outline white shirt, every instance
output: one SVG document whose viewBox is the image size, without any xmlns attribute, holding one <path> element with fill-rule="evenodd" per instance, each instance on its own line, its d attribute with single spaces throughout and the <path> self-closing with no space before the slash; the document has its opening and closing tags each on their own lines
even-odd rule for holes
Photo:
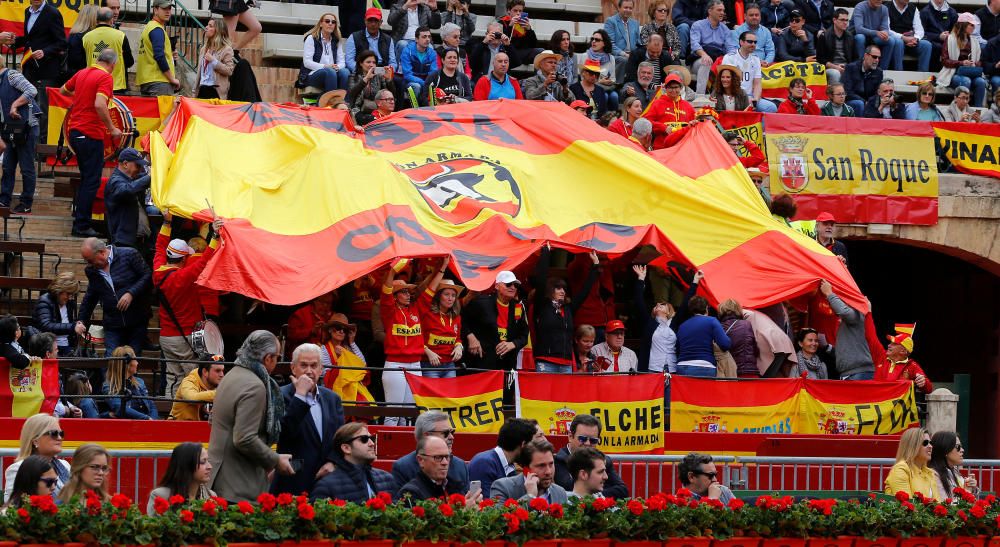
<svg viewBox="0 0 1000 547">
<path fill-rule="evenodd" d="M 295 393 L 296 398 L 306 403 L 309 407 L 311 417 L 321 440 L 323 439 L 322 414 L 322 410 L 316 393 L 309 393 L 304 396 Z"/>
<path fill-rule="evenodd" d="M 344 40 L 338 40 L 336 51 L 334 51 L 331 42 L 321 38 L 321 42 L 323 50 L 319 63 L 315 62 L 313 59 L 315 51 L 315 41 L 311 35 L 305 38 L 303 46 L 303 66 L 312 72 L 322 69 L 330 65 L 335 64 L 339 67 L 346 67 L 346 59 L 343 44 Z"/>
<path fill-rule="evenodd" d="M 623 346 L 617 356 L 618 366 L 618 372 L 625 372 L 637 370 L 638 364 L 637 356 L 633 350 Z M 612 363 L 604 372 L 615 372 L 615 355 L 611 350 L 607 342 L 603 342 L 592 347 L 592 352 L 596 360 L 604 358 Z"/>
<path fill-rule="evenodd" d="M 218 60 L 216 59 L 209 63 L 203 58 L 201 62 L 201 67 L 199 83 L 200 86 L 212 87 L 216 85 L 215 72 L 215 66 L 218 64 Z"/>
<path fill-rule="evenodd" d="M 914 14 L 913 29 L 914 35 L 918 40 L 924 38 L 924 31 L 920 17 L 920 9 L 915 9 Z M 904 9 L 899 9 L 895 1 L 890 3 L 890 9 L 895 9 L 899 14 L 903 13 L 908 6 L 904 6 Z M 891 30 L 891 27 L 889 31 L 890 36 L 898 38 L 902 37 L 902 35 Z"/>
<path fill-rule="evenodd" d="M 26 27 L 28 33 L 30 33 L 41 12 L 44 8 L 47 2 L 43 1 L 39 6 L 38 9 L 34 9 L 29 4 L 28 11 L 28 19 Z"/>
<path fill-rule="evenodd" d="M 737 51 L 728 54 L 723 57 L 722 64 L 728 64 L 734 66 L 740 70 L 742 74 L 741 81 L 741 87 L 748 96 L 753 98 L 754 84 L 754 80 L 762 78 L 760 58 L 753 54 L 744 58 L 738 49 Z"/>
<path fill-rule="evenodd" d="M 60 322 L 65 323 L 70 323 L 68 312 L 67 305 L 61 305 L 59 308 L 60 318 Z M 69 346 L 68 335 L 56 335 L 56 342 L 57 346 Z"/>
<path fill-rule="evenodd" d="M 417 7 L 412 9 L 407 9 L 407 28 L 403 36 L 403 40 L 415 40 L 415 34 L 416 30 L 419 25 L 419 20 Z"/>
<path fill-rule="evenodd" d="M 505 476 L 509 476 L 516 471 L 516 467 L 512 463 L 508 462 L 505 454 L 503 450 L 499 447 L 495 447 L 494 450 L 497 454 L 504 469 Z"/>
<path fill-rule="evenodd" d="M 666 370 L 676 369 L 676 334 L 670 327 L 671 319 L 664 319 L 659 317 L 655 319 L 658 323 L 657 327 L 652 336 L 651 343 L 649 361 L 649 370 L 659 372 Z"/>
</svg>

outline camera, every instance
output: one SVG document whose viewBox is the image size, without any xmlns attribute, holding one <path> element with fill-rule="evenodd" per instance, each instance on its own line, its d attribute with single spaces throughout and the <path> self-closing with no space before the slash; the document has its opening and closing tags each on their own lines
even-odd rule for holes
<svg viewBox="0 0 1000 547">
<path fill-rule="evenodd" d="M 567 77 L 561 75 L 557 77 L 557 81 L 558 81 L 560 85 L 564 86 L 567 85 L 568 81 Z"/>
<path fill-rule="evenodd" d="M 494 39 L 499 40 L 501 39 L 502 35 L 502 33 L 500 32 L 493 32 L 493 35 Z"/>
<path fill-rule="evenodd" d="M 378 76 L 385 76 L 386 72 L 386 71 L 385 67 L 380 67 L 378 66 L 374 68 L 374 74 Z"/>
</svg>

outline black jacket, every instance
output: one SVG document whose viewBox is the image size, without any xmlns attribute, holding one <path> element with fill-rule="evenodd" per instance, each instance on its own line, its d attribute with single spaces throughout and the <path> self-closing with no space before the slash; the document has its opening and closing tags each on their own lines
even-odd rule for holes
<svg viewBox="0 0 1000 547">
<path fill-rule="evenodd" d="M 638 82 L 637 71 L 640 63 L 647 60 L 647 54 L 645 46 L 641 46 L 635 48 L 629 57 L 626 65 L 624 79 L 626 81 Z M 677 64 L 676 60 L 667 52 L 665 47 L 660 56 L 660 62 L 661 74 L 658 82 L 654 77 L 654 84 L 659 85 L 663 80 L 664 76 L 661 70 L 670 65 Z"/>
<path fill-rule="evenodd" d="M 812 0 L 794 0 L 797 9 L 802 12 L 805 22 L 804 28 L 809 32 L 815 36 L 822 29 L 829 27 L 832 23 L 835 8 L 834 3 L 830 0 L 822 0 L 819 12 Z"/>
<path fill-rule="evenodd" d="M 0 343 L 0 358 L 6 359 L 12 368 L 23 369 L 30 365 L 30 360 L 28 356 L 19 352 L 9 343 Z M 21 338 L 26 339 L 26 337 Z"/>
<path fill-rule="evenodd" d="M 862 117 L 867 118 L 879 119 L 883 118 L 882 114 L 878 109 L 881 98 L 877 95 L 866 101 L 864 111 Z M 905 119 L 905 105 L 897 101 L 895 107 L 891 109 L 891 119 Z"/>
<path fill-rule="evenodd" d="M 592 268 L 579 294 L 569 300 L 568 304 L 562 306 L 562 315 L 555 307 L 552 301 L 546 293 L 548 272 L 550 264 L 551 252 L 547 247 L 543 247 L 536 268 L 536 272 L 532 282 L 535 293 L 532 313 L 534 317 L 534 338 L 533 353 L 536 358 L 553 357 L 569 360 L 573 359 L 574 323 L 573 316 L 588 295 L 599 274 L 599 267 Z"/>
<path fill-rule="evenodd" d="M 614 468 L 610 457 L 606 456 L 605 460 L 608 476 L 603 492 L 604 497 L 619 499 L 624 499 L 629 497 L 629 491 L 618 473 Z M 567 492 L 572 491 L 574 485 L 574 481 L 567 467 L 567 461 L 570 454 L 568 446 L 564 446 L 554 457 L 555 463 L 555 483 L 564 488 Z"/>
<path fill-rule="evenodd" d="M 996 65 L 1000 60 L 1000 34 L 989 40 L 986 46 L 982 48 L 980 60 L 983 70 L 985 76 L 993 76 L 1000 75 L 1000 69 L 996 69 Z"/>
<path fill-rule="evenodd" d="M 789 61 L 804 62 L 808 56 L 816 55 L 816 51 L 813 34 L 806 29 L 808 41 L 804 42 L 797 37 L 793 36 L 790 31 L 778 36 L 774 37 L 776 53 L 774 60 L 778 62 L 785 61 Z"/>
<path fill-rule="evenodd" d="M 929 1 L 920 11 L 921 22 L 925 33 L 925 38 L 933 44 L 943 47 L 943 42 L 940 35 L 944 32 L 950 32 L 958 17 L 956 10 L 949 5 L 946 11 L 941 11 L 934 8 L 933 1 Z"/>
<path fill-rule="evenodd" d="M 405 485 L 418 475 L 421 470 L 414 451 L 398 459 L 393 463 L 391 471 L 395 480 L 398 485 Z M 459 457 L 452 455 L 448 472 L 449 490 L 453 487 L 455 492 L 459 492 L 465 494 L 469 488 L 469 473 L 467 464 Z"/>
<path fill-rule="evenodd" d="M 825 30 L 824 34 L 815 40 L 817 62 L 824 64 L 832 61 L 835 51 L 835 35 L 831 26 Z M 844 54 L 846 59 L 845 68 L 857 59 L 856 48 L 854 47 L 854 33 L 849 27 L 844 34 Z"/>
<path fill-rule="evenodd" d="M 295 396 L 295 385 L 289 384 L 281 388 L 285 409 L 282 419 L 281 433 L 277 445 L 278 453 L 291 454 L 293 461 L 301 460 L 301 467 L 294 475 L 288 476 L 276 474 L 271 486 L 271 493 L 290 493 L 294 495 L 310 492 L 315 484 L 315 474 L 326 462 L 333 462 L 334 453 L 340 449 L 333 442 L 334 433 L 344 424 L 344 412 L 340 396 L 325 387 L 319 386 L 317 394 L 322 416 L 322 441 L 312 418 L 309 404 Z"/>
<path fill-rule="evenodd" d="M 26 8 L 24 12 L 24 34 L 15 38 L 14 48 L 29 48 L 33 51 L 43 51 L 45 56 L 39 61 L 31 59 L 24 66 L 23 72 L 28 81 L 35 82 L 43 80 L 55 82 L 60 79 L 61 62 L 68 48 L 63 18 L 59 10 L 50 2 L 46 2 L 29 33 L 28 28 L 30 8 Z"/>
<path fill-rule="evenodd" d="M 975 12 L 975 15 L 980 19 L 980 32 L 983 39 L 989 41 L 1000 33 L 1000 15 L 994 15 L 986 5 Z"/>
<path fill-rule="evenodd" d="M 879 85 L 883 79 L 883 73 L 882 69 L 877 67 L 872 70 L 865 73 L 862 72 L 862 66 L 863 60 L 857 60 L 847 65 L 840 81 L 844 86 L 848 101 L 855 100 L 867 101 L 870 98 L 877 95 Z"/>
<path fill-rule="evenodd" d="M 479 42 L 473 48 L 469 56 L 469 61 L 471 65 L 473 76 L 472 81 L 474 82 L 493 68 L 490 65 L 491 55 L 490 48 L 483 42 Z M 505 53 L 510 57 L 510 69 L 518 67 L 522 62 L 513 47 L 501 45 L 498 51 Z"/>
<path fill-rule="evenodd" d="M 139 208 L 145 206 L 141 203 L 151 182 L 151 177 L 147 174 L 131 180 L 121 169 L 115 169 L 109 177 L 106 185 L 104 198 L 106 210 L 106 217 L 111 243 L 136 247 L 138 243 L 137 233 L 139 214 Z"/>
<path fill-rule="evenodd" d="M 445 485 L 439 485 L 434 482 L 420 470 L 415 477 L 400 488 L 397 499 L 402 499 L 408 505 L 412 506 L 414 501 L 442 498 L 455 493 L 466 495 L 450 481 L 445 480 Z"/>
<path fill-rule="evenodd" d="M 342 454 L 338 449 L 331 459 L 337 468 L 331 473 L 326 475 L 317 482 L 310 495 L 311 502 L 320 499 L 339 499 L 360 504 L 369 499 L 368 486 L 377 494 L 381 492 L 386 492 L 393 495 L 394 500 L 398 488 L 391 474 L 382 470 L 366 465 L 362 467 L 355 466 L 344 459 Z"/>
<path fill-rule="evenodd" d="M 641 372 L 648 372 L 649 360 L 651 347 L 652 337 L 658 325 L 657 321 L 651 316 L 651 308 L 649 308 L 645 298 L 645 293 L 646 281 L 637 279 L 633 286 L 633 303 L 635 307 L 634 313 L 639 323 L 641 336 L 640 341 L 640 346 L 637 352 L 638 363 L 637 370 Z"/>
<path fill-rule="evenodd" d="M 88 287 L 81 304 L 79 320 L 86 324 L 90 323 L 91 316 L 97 304 L 103 307 L 103 324 L 105 328 L 140 327 L 148 322 L 148 308 L 145 299 L 151 288 L 151 271 L 137 250 L 126 247 L 111 247 L 113 252 L 110 273 L 114 286 L 113 290 L 95 266 L 87 266 L 84 271 L 88 279 Z M 117 302 L 126 293 L 132 294 L 133 302 L 124 312 L 117 310 Z"/>
<path fill-rule="evenodd" d="M 36 328 L 43 332 L 47 332 L 59 335 L 67 335 L 70 347 L 74 347 L 76 343 L 75 325 L 77 314 L 77 306 L 75 300 L 71 299 L 67 303 L 68 323 L 62 323 L 56 296 L 46 291 L 37 301 L 32 313 L 32 319 Z"/>
<path fill-rule="evenodd" d="M 707 10 L 708 0 L 678 0 L 674 5 L 671 13 L 674 26 L 678 26 L 684 24 L 693 25 L 693 23 L 707 17 Z"/>
<path fill-rule="evenodd" d="M 523 312 L 523 304 L 512 300 L 508 306 L 508 325 L 506 341 L 514 343 L 515 348 L 501 357 L 497 356 L 495 348 L 500 341 L 497 320 L 498 313 L 496 293 L 480 296 L 470 302 L 462 311 L 462 340 L 468 348 L 467 335 L 474 334 L 480 343 L 483 350 L 483 357 L 477 357 L 466 349 L 464 360 L 469 367 L 501 370 L 513 370 L 516 365 L 518 352 L 527 344 L 528 336 L 527 314 Z M 516 307 L 522 307 L 522 313 L 519 319 L 515 319 Z"/>
</svg>

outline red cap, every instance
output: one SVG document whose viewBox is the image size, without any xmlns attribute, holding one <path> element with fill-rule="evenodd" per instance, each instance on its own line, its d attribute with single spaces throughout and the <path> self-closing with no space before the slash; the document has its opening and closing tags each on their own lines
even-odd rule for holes
<svg viewBox="0 0 1000 547">
<path fill-rule="evenodd" d="M 831 213 L 827 212 L 822 212 L 815 218 L 816 222 L 836 222 L 835 217 Z"/>
<path fill-rule="evenodd" d="M 623 322 L 619 320 L 610 320 L 606 325 L 606 333 L 610 333 L 619 330 L 625 330 L 625 326 Z"/>
<path fill-rule="evenodd" d="M 680 76 L 674 73 L 671 73 L 666 76 L 663 81 L 663 86 L 666 87 L 670 82 L 675 82 L 679 84 L 683 87 L 683 81 Z"/>
<path fill-rule="evenodd" d="M 382 16 L 382 11 L 378 8 L 372 8 L 366 9 L 365 16 L 365 20 L 372 19 L 377 19 L 381 21 L 383 17 Z"/>
<path fill-rule="evenodd" d="M 577 99 L 579 100 L 574 100 L 569 106 L 574 109 L 579 108 L 588 108 L 589 110 L 590 106 L 587 102 Z"/>
</svg>

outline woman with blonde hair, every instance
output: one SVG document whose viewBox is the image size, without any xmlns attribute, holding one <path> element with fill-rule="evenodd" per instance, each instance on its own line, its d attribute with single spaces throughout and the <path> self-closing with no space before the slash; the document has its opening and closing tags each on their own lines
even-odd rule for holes
<svg viewBox="0 0 1000 547">
<path fill-rule="evenodd" d="M 230 84 L 229 79 L 235 68 L 236 64 L 231 40 L 227 26 L 221 17 L 214 16 L 207 23 L 205 29 L 205 41 L 199 55 L 199 85 L 197 97 L 201 99 L 227 99 Z"/>
<path fill-rule="evenodd" d="M 737 365 L 737 376 L 743 378 L 760 378 L 760 372 L 757 367 L 757 359 L 759 351 L 752 325 L 745 319 L 741 305 L 735 299 L 727 299 L 718 306 L 718 317 L 723 328 L 731 340 L 731 346 L 729 351 Z"/>
<path fill-rule="evenodd" d="M 64 433 L 60 428 L 60 424 L 58 419 L 48 414 L 36 414 L 26 419 L 21 428 L 18 457 L 4 472 L 4 499 L 10 499 L 17 473 L 22 461 L 31 456 L 40 456 L 50 460 L 58 478 L 54 494 L 57 494 L 70 479 L 70 466 L 68 462 L 57 457 L 62 450 L 62 444 L 64 437 Z"/>
<path fill-rule="evenodd" d="M 350 73 L 347 68 L 344 46 L 338 24 L 336 15 L 329 13 L 324 13 L 312 29 L 305 34 L 303 49 L 303 59 L 297 84 L 298 87 L 315 87 L 322 88 L 325 93 L 337 89 L 347 90 Z"/>
<path fill-rule="evenodd" d="M 912 428 L 905 431 L 901 436 L 896 456 L 896 461 L 885 480 L 885 493 L 892 495 L 901 491 L 913 496 L 918 492 L 922 493 L 925 497 L 942 502 L 945 498 L 939 490 L 939 481 L 937 473 L 928 466 L 932 456 L 932 442 L 929 434 L 924 428 Z"/>
<path fill-rule="evenodd" d="M 631 137 L 632 131 L 632 124 L 642 116 L 643 110 L 642 102 L 636 97 L 627 97 L 622 104 L 621 111 L 621 116 L 612 121 L 608 126 L 609 130 L 617 133 L 627 138 Z"/>
<path fill-rule="evenodd" d="M 67 37 L 68 44 L 66 64 L 68 71 L 65 78 L 70 78 L 78 71 L 88 67 L 88 55 L 83 44 L 83 35 L 96 27 L 96 22 L 99 5 L 95 3 L 82 6 L 79 11 L 77 18 Z"/>
<path fill-rule="evenodd" d="M 578 373 L 587 373 L 600 372 L 600 368 L 595 362 L 595 357 L 592 351 L 596 338 L 596 329 L 590 325 L 584 324 L 578 326 L 574 333 L 574 345 L 573 349 L 574 371 Z"/>
<path fill-rule="evenodd" d="M 109 418 L 151 420 L 158 419 L 158 414 L 155 404 L 148 398 L 149 393 L 142 379 L 137 376 L 138 364 L 134 350 L 128 345 L 115 348 L 108 365 L 106 380 L 102 388 L 102 394 L 117 396 L 106 399 L 110 411 Z"/>
<path fill-rule="evenodd" d="M 671 327 L 671 323 L 676 314 L 674 307 L 668 302 L 656 302 L 648 312 L 645 294 L 648 265 L 636 264 L 631 267 L 637 278 L 633 286 L 634 293 L 633 298 L 636 308 L 636 316 L 640 321 L 642 335 L 639 352 L 637 354 L 639 362 L 638 367 L 640 371 L 661 372 L 666 373 L 676 366 L 677 354 L 677 341 L 676 334 Z"/>
<path fill-rule="evenodd" d="M 107 491 L 106 479 L 110 471 L 110 455 L 106 449 L 100 445 L 87 443 L 78 447 L 73 454 L 69 481 L 62 489 L 58 496 L 59 500 L 65 503 L 70 501 L 75 497 L 79 497 L 85 504 L 85 496 L 87 491 L 92 491 L 100 497 L 102 501 L 107 501 L 111 498 Z"/>
<path fill-rule="evenodd" d="M 644 46 L 648 43 L 651 34 L 659 34 L 664 40 L 664 48 L 669 52 L 671 57 L 679 58 L 682 50 L 681 39 L 677 29 L 672 22 L 672 13 L 673 2 L 666 0 L 653 0 L 648 7 L 648 14 L 651 21 L 641 27 L 640 32 L 639 45 Z"/>
<path fill-rule="evenodd" d="M 60 272 L 49 288 L 48 292 L 42 295 L 36 303 L 32 313 L 33 324 L 41 331 L 55 334 L 59 357 L 64 357 L 72 354 L 77 342 L 77 336 L 82 336 L 86 331 L 84 324 L 77 320 L 77 309 L 76 296 L 79 291 L 79 282 L 72 271 Z"/>
</svg>

